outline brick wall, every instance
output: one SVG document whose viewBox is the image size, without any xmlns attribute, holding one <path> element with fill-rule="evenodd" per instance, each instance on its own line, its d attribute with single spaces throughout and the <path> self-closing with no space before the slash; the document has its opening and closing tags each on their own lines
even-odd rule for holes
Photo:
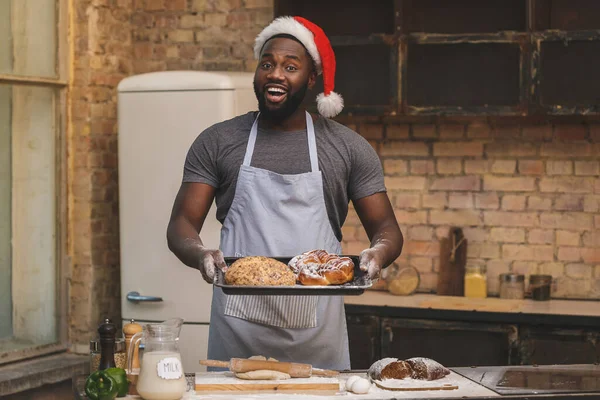
<svg viewBox="0 0 600 400">
<path fill-rule="evenodd" d="M 72 260 L 70 286 L 69 334 L 75 351 L 88 352 L 87 343 L 105 317 L 120 323 L 120 291 L 117 134 L 116 104 L 118 83 L 127 76 L 151 71 L 172 70 L 254 70 L 255 64 L 252 54 L 252 43 L 255 36 L 273 16 L 272 0 L 74 0 L 71 17 L 72 31 L 72 69 L 68 94 L 69 202 L 69 219 L 68 252 Z"/>
<path fill-rule="evenodd" d="M 254 71 L 256 65 L 252 53 L 253 40 L 260 31 L 273 18 L 273 0 L 136 0 L 132 19 L 133 31 L 134 73 L 168 70 L 214 70 L 237 71 Z"/>
<path fill-rule="evenodd" d="M 118 220 L 116 87 L 119 81 L 132 73 L 132 44 L 130 23 L 132 10 L 132 0 L 76 0 L 73 4 L 71 20 L 73 32 L 72 69 L 68 95 L 69 107 L 68 145 L 69 149 L 69 250 L 72 260 L 70 291 L 69 334 L 75 344 L 85 345 L 96 332 L 97 326 L 105 318 L 112 318 L 115 322 L 120 320 L 119 232 Z"/>
<path fill-rule="evenodd" d="M 449 226 L 460 226 L 468 238 L 468 262 L 483 262 L 487 267 L 490 293 L 498 294 L 498 274 L 511 271 L 526 274 L 541 273 L 553 275 L 556 279 L 554 296 L 568 298 L 600 298 L 600 125 L 573 124 L 537 125 L 495 125 L 475 120 L 463 123 L 413 124 L 392 123 L 386 124 L 363 122 L 346 118 L 341 120 L 369 139 L 380 155 L 386 176 L 386 185 L 405 239 L 404 251 L 397 263 L 413 265 L 419 270 L 422 277 L 420 291 L 434 291 L 436 287 L 440 237 L 447 237 Z M 368 242 L 355 213 L 351 211 L 344 229 L 344 251 L 355 254 L 367 246 Z"/>
</svg>

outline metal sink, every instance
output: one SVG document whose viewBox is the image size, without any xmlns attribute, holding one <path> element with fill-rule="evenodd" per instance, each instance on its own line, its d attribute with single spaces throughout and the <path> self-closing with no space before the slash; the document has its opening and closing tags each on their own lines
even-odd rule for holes
<svg viewBox="0 0 600 400">
<path fill-rule="evenodd" d="M 600 365 L 590 364 L 576 365 L 558 365 L 490 367 L 451 368 L 455 372 L 484 386 L 502 395 L 519 395 L 544 394 L 600 392 Z"/>
</svg>

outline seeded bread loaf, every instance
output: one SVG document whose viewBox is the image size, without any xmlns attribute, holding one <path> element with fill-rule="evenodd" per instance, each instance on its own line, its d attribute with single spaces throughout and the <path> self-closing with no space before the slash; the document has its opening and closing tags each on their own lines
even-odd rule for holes
<svg viewBox="0 0 600 400">
<path fill-rule="evenodd" d="M 271 258 L 259 256 L 251 256 L 237 259 L 227 270 L 225 274 L 225 282 L 229 285 L 252 286 L 294 286 L 296 283 L 296 276 L 286 264 Z"/>
</svg>

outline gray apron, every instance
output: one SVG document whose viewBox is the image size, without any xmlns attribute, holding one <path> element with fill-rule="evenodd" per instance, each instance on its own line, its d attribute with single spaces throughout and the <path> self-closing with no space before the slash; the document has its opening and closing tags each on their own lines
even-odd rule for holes
<svg viewBox="0 0 600 400">
<path fill-rule="evenodd" d="M 273 357 L 281 361 L 309 363 L 316 367 L 341 370 L 350 369 L 348 342 L 343 296 L 259 296 L 225 295 L 220 288 L 215 287 L 213 292 L 208 349 L 209 359 L 226 360 L 236 357 L 245 358 L 255 355 Z M 330 225 L 324 199 L 322 175 L 318 168 L 317 148 L 312 118 L 306 113 L 307 133 L 311 166 L 311 172 L 293 175 L 283 175 L 250 166 L 257 135 L 258 117 L 252 126 L 244 160 L 239 172 L 234 199 L 221 230 L 221 249 L 225 256 L 292 256 L 314 249 L 323 249 L 336 254 L 341 254 L 341 246 Z"/>
</svg>

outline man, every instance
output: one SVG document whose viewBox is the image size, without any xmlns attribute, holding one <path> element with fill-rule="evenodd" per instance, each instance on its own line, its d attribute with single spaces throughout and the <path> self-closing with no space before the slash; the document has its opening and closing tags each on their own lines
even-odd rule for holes
<svg viewBox="0 0 600 400">
<path fill-rule="evenodd" d="M 176 198 L 167 234 L 169 247 L 183 263 L 200 271 L 207 282 L 212 283 L 215 268 L 226 269 L 223 256 L 291 256 L 315 249 L 323 249 L 340 255 L 341 228 L 351 199 L 371 241 L 371 246 L 360 253 L 360 268 L 374 278 L 400 255 L 403 239 L 385 190 L 380 160 L 368 142 L 351 130 L 329 119 L 341 111 L 343 104 L 341 96 L 333 92 L 335 58 L 328 39 L 319 27 L 300 17 L 283 17 L 275 20 L 257 36 L 254 50 L 259 62 L 253 79 L 260 112 L 252 112 L 212 126 L 197 137 L 186 157 L 183 183 Z M 226 360 L 235 357 L 244 358 L 259 354 L 285 361 L 310 363 L 317 367 L 342 370 L 350 368 L 346 323 L 342 296 L 227 296 L 216 286 L 213 291 L 208 358 Z M 199 236 L 207 213 L 216 195 L 217 217 L 222 223 L 220 250 L 204 248 Z M 322 71 L 325 91 L 317 97 L 320 116 L 308 114 L 301 106 L 306 92 L 314 86 L 317 76 Z"/>
</svg>

